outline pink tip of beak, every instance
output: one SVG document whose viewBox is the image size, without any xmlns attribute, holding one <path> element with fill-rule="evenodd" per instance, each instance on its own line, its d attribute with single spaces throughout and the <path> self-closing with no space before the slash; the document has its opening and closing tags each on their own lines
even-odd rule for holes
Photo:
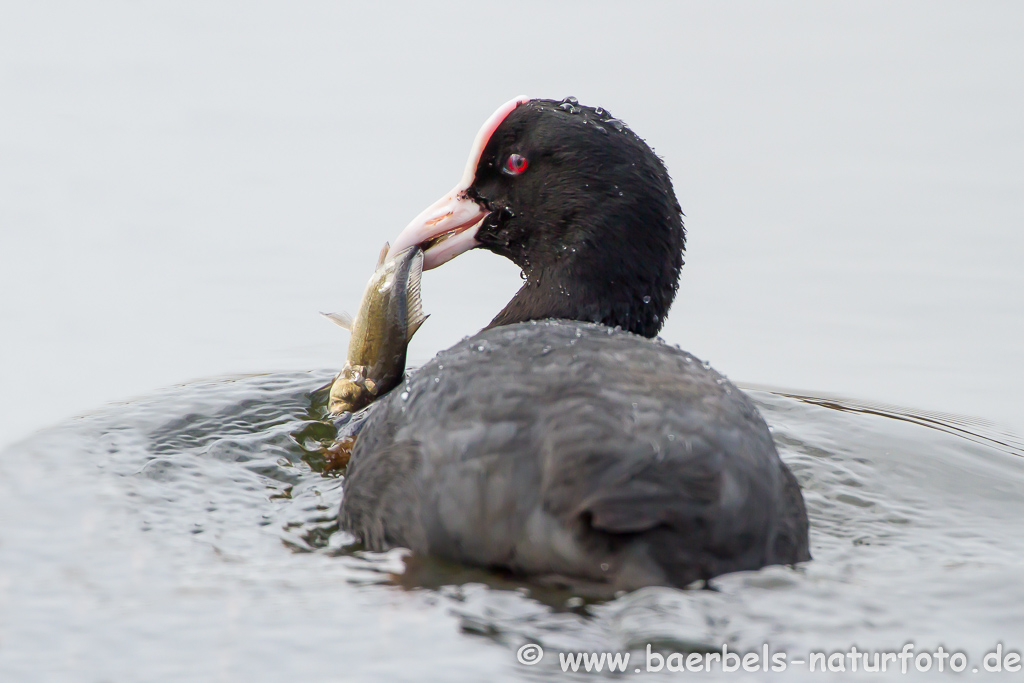
<svg viewBox="0 0 1024 683">
<path fill-rule="evenodd" d="M 502 105 L 482 126 L 475 139 L 461 180 L 451 191 L 419 214 L 395 239 L 388 253 L 388 260 L 409 246 L 418 245 L 424 248 L 424 270 L 432 269 L 479 245 L 475 235 L 488 212 L 467 196 L 467 190 L 472 186 L 482 153 L 494 132 L 511 112 L 520 104 L 530 100 L 526 97 L 517 97 Z"/>
</svg>

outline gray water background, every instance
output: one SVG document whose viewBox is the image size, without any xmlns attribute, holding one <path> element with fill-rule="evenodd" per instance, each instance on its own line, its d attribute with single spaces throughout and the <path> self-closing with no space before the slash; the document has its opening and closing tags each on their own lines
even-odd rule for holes
<svg viewBox="0 0 1024 683">
<path fill-rule="evenodd" d="M 625 649 L 656 640 L 675 650 L 719 644 L 787 649 L 945 645 L 970 651 L 974 663 L 999 640 L 1020 649 L 1024 502 L 1021 451 L 1024 308 L 1024 93 L 1023 11 L 1013 3 L 692 4 L 529 3 L 361 6 L 329 3 L 83 4 L 41 2 L 0 6 L 0 444 L 14 444 L 0 455 L 0 667 L 3 680 L 499 680 L 565 678 L 548 665 L 526 670 L 513 657 L 525 639 L 564 649 Z M 340 363 L 347 338 L 316 312 L 355 306 L 380 245 L 458 179 L 474 132 L 498 104 L 519 93 L 552 97 L 573 94 L 624 119 L 666 158 L 691 236 L 679 297 L 663 334 L 742 383 L 799 390 L 752 393 L 807 493 L 816 561 L 798 570 L 776 568 L 722 578 L 718 592 L 652 589 L 580 610 L 479 577 L 440 572 L 442 586 L 401 588 L 401 555 L 350 556 L 331 526 L 342 483 L 309 467 L 307 393 Z M 487 253 L 470 253 L 424 278 L 424 301 L 432 316 L 413 341 L 413 365 L 485 324 L 520 284 L 515 267 Z"/>
<path fill-rule="evenodd" d="M 168 384 L 227 373 L 335 367 L 347 339 L 316 312 L 355 306 L 381 244 L 458 180 L 474 133 L 496 106 L 517 94 L 564 97 L 606 107 L 644 136 L 665 159 L 687 218 L 689 245 L 679 296 L 663 334 L 737 380 L 839 394 L 983 417 L 1024 428 L 1024 229 L 1024 48 L 1019 37 L 1024 11 L 1018 3 L 605 3 L 601 2 L 401 4 L 305 3 L 40 2 L 0 6 L 0 322 L 0 444 L 66 417 Z M 412 360 L 421 361 L 484 325 L 520 284 L 514 265 L 486 253 L 471 253 L 428 275 L 423 294 L 431 318 L 414 339 Z"/>
</svg>

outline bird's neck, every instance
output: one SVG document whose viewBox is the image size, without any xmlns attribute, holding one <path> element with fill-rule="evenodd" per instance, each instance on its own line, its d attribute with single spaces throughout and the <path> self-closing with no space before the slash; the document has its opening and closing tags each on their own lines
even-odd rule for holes
<svg viewBox="0 0 1024 683">
<path fill-rule="evenodd" d="M 555 269 L 526 272 L 526 280 L 520 290 L 490 324 L 489 328 L 527 321 L 549 319 L 564 319 L 597 323 L 626 330 L 647 337 L 654 337 L 661 327 L 675 291 L 674 282 L 667 285 L 637 282 L 636 278 L 607 276 L 595 279 L 584 274 Z"/>
</svg>

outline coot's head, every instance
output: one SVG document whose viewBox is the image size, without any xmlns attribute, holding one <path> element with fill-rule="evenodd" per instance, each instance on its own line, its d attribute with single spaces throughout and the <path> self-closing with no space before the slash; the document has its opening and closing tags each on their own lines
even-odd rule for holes
<svg viewBox="0 0 1024 683">
<path fill-rule="evenodd" d="M 566 318 L 618 326 L 644 336 L 654 336 L 661 327 L 676 292 L 685 243 L 681 211 L 664 165 L 643 140 L 605 110 L 579 105 L 573 97 L 562 101 L 518 98 L 501 106 L 479 131 L 462 179 L 451 192 L 420 214 L 395 240 L 391 255 L 415 244 L 425 248 L 425 269 L 435 268 L 469 249 L 481 247 L 508 258 L 522 268 L 526 281 L 519 293 L 495 319 L 491 326 L 544 318 Z"/>
</svg>

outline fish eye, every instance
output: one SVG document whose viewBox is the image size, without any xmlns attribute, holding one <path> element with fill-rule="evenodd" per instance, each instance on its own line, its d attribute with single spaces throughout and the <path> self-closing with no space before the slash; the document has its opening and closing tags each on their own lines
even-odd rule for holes
<svg viewBox="0 0 1024 683">
<path fill-rule="evenodd" d="M 510 154 L 504 165 L 503 170 L 506 174 L 513 175 L 520 175 L 528 168 L 528 161 L 524 156 L 517 154 Z"/>
</svg>

